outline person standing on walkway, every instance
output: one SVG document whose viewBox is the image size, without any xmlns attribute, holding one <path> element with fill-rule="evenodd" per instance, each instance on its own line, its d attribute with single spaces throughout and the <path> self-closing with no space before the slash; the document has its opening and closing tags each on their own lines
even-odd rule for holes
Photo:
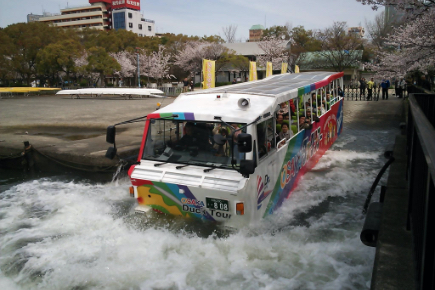
<svg viewBox="0 0 435 290">
<path fill-rule="evenodd" d="M 375 78 L 371 78 L 369 82 L 367 82 L 368 95 L 367 100 L 368 101 L 372 99 L 373 95 L 374 79 Z"/>
<path fill-rule="evenodd" d="M 384 99 L 388 100 L 388 90 L 390 86 L 390 81 L 387 79 L 383 79 L 381 84 L 382 92 L 382 99 Z"/>
<path fill-rule="evenodd" d="M 399 98 L 401 98 L 404 96 L 405 86 L 406 88 L 406 83 L 404 79 L 402 78 L 399 83 Z"/>
<path fill-rule="evenodd" d="M 187 78 L 186 77 L 183 81 L 183 92 L 187 92 L 189 88 L 189 82 Z"/>
<path fill-rule="evenodd" d="M 365 97 L 366 83 L 365 78 L 361 78 L 359 82 L 360 82 L 360 101 L 363 96 Z"/>
</svg>

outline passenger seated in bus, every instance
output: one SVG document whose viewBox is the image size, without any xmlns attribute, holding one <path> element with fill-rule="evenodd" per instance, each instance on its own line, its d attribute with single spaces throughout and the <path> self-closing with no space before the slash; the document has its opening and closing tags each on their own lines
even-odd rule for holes
<svg viewBox="0 0 435 290">
<path fill-rule="evenodd" d="M 214 144 L 213 148 L 218 152 L 214 155 L 222 157 L 225 156 L 229 156 L 229 150 L 228 141 L 226 140 L 225 141 L 223 144 Z M 219 134 L 226 139 L 227 137 L 228 137 L 228 133 L 227 128 L 223 127 L 221 127 L 218 132 L 218 134 Z"/>
<path fill-rule="evenodd" d="M 281 133 L 280 131 L 279 136 L 280 140 L 284 139 L 284 138 L 288 140 L 289 139 L 293 136 L 293 133 L 290 129 L 289 131 L 289 126 L 285 123 L 283 123 L 281 127 Z"/>
<path fill-rule="evenodd" d="M 305 116 L 299 116 L 299 130 L 306 129 L 311 129 L 312 127 L 312 126 L 311 122 L 309 122 L 305 120 Z"/>
<path fill-rule="evenodd" d="M 236 164 L 240 164 L 240 162 L 243 158 L 244 160 L 244 153 L 240 153 L 238 150 L 237 140 L 240 133 L 242 133 L 238 124 L 234 124 L 235 123 L 231 124 L 231 126 L 234 130 L 233 133 L 233 156 L 236 161 Z"/>
<path fill-rule="evenodd" d="M 296 107 L 292 98 L 289 102 L 290 110 L 290 112 L 292 116 L 295 115 L 296 111 Z"/>
<path fill-rule="evenodd" d="M 288 106 L 286 102 L 284 102 L 280 104 L 280 111 L 279 109 L 278 113 L 284 115 L 287 113 L 288 115 L 289 110 Z"/>
<path fill-rule="evenodd" d="M 317 116 L 316 114 L 311 114 L 311 110 L 309 109 L 307 109 L 306 114 L 306 119 L 305 117 L 306 121 L 307 121 L 311 123 L 312 121 L 319 122 L 320 120 Z"/>
<path fill-rule="evenodd" d="M 289 114 L 288 112 L 284 114 L 283 115 L 284 120 L 289 120 L 290 119 Z"/>
<path fill-rule="evenodd" d="M 344 93 L 340 86 L 339 85 L 337 90 L 338 92 L 338 96 L 343 97 L 344 95 Z"/>
<path fill-rule="evenodd" d="M 282 124 L 284 119 L 282 114 L 278 113 L 276 120 L 276 124 Z"/>
<path fill-rule="evenodd" d="M 311 103 L 314 109 L 315 108 L 317 107 L 317 98 L 315 93 L 312 93 L 311 98 Z"/>
<path fill-rule="evenodd" d="M 326 113 L 325 103 L 326 102 L 322 101 L 322 106 L 320 108 L 320 115 L 322 115 Z"/>
</svg>

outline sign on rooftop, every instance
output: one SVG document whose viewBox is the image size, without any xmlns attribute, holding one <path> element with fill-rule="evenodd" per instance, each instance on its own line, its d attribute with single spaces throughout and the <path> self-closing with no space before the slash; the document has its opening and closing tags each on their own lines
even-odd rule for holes
<svg viewBox="0 0 435 290">
<path fill-rule="evenodd" d="M 127 8 L 135 10 L 140 10 L 140 0 L 113 0 L 112 3 L 112 8 L 114 9 L 118 9 Z"/>
</svg>

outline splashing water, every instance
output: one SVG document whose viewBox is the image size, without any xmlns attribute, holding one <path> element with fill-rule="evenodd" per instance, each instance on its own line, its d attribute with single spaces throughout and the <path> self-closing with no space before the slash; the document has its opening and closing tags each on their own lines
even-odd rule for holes
<svg viewBox="0 0 435 290">
<path fill-rule="evenodd" d="M 113 175 L 112 179 L 112 183 L 116 181 L 117 181 L 120 176 L 120 174 L 128 163 L 128 162 L 124 161 L 126 160 L 120 159 L 119 165 L 118 166 L 114 174 Z"/>
<path fill-rule="evenodd" d="M 377 173 L 385 161 L 382 156 L 385 140 L 392 142 L 391 131 L 388 138 L 381 134 L 371 146 L 367 146 L 360 135 L 352 133 L 340 136 L 337 143 L 321 159 L 315 168 L 304 176 L 296 190 L 277 212 L 259 223 L 232 233 L 227 233 L 213 225 L 154 214 L 147 216 L 134 214 L 135 201 L 128 194 L 129 181 L 120 179 L 116 183 L 100 184 L 45 178 L 13 185 L 0 192 L 0 289 L 231 289 L 369 289 L 374 253 L 374 249 L 363 246 L 359 239 L 364 217 L 361 212 L 365 197 Z"/>
</svg>

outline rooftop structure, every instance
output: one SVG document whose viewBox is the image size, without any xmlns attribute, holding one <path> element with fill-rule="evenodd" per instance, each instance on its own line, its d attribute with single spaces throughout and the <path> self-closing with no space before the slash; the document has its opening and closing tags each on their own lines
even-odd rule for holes
<svg viewBox="0 0 435 290">
<path fill-rule="evenodd" d="M 364 38 L 365 31 L 364 27 L 360 27 L 362 26 L 358 27 L 349 27 L 348 30 L 348 34 L 354 34 L 354 35 L 362 38 L 363 36 Z"/>
<path fill-rule="evenodd" d="M 250 57 L 255 57 L 255 56 L 264 54 L 264 53 L 263 49 L 261 49 L 257 42 L 247 42 L 243 43 L 227 43 L 221 44 L 230 50 L 234 50 L 236 54 L 245 56 Z M 290 43 L 282 43 L 283 49 L 288 48 L 290 47 Z"/>
<path fill-rule="evenodd" d="M 263 30 L 266 29 L 261 25 L 257 24 L 252 26 L 249 31 L 249 42 L 253 42 L 260 41 L 261 38 L 263 34 Z"/>
</svg>

